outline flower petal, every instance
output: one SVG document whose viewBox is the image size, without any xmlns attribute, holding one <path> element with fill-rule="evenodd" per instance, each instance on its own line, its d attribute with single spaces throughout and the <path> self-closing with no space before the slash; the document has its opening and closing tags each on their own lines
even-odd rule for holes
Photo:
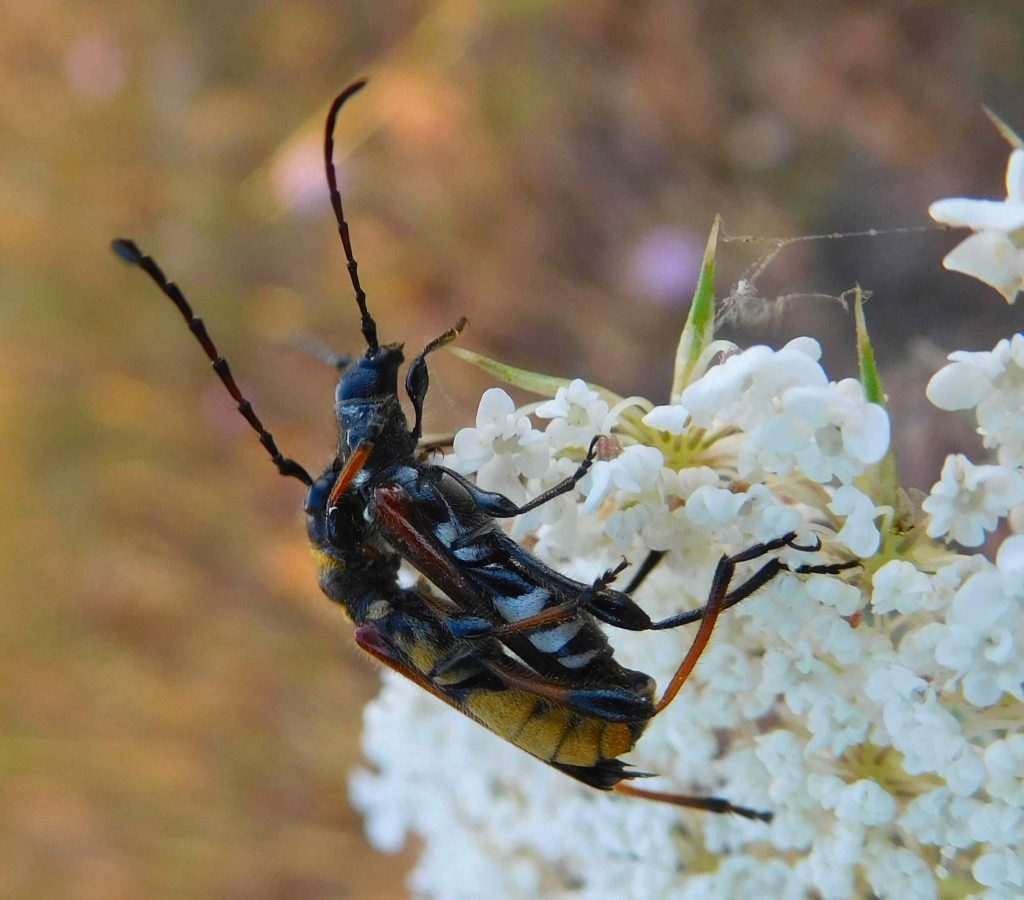
<svg viewBox="0 0 1024 900">
<path fill-rule="evenodd" d="M 942 368 L 932 376 L 926 388 L 926 395 L 929 401 L 939 409 L 950 411 L 974 408 L 993 390 L 992 379 L 982 368 L 962 363 L 955 362 Z"/>
<path fill-rule="evenodd" d="M 929 208 L 929 215 L 938 222 L 956 227 L 968 227 L 977 231 L 990 230 L 1005 232 L 1012 232 L 1024 226 L 1024 203 L 1010 203 L 1001 201 L 981 200 L 961 198 L 950 198 L 933 202 Z"/>
<path fill-rule="evenodd" d="M 490 388 L 485 391 L 481 398 L 478 409 L 477 418 L 478 428 L 488 424 L 502 424 L 506 417 L 513 415 L 516 409 L 514 402 L 508 393 L 499 388 Z"/>
<path fill-rule="evenodd" d="M 1001 293 L 1009 303 L 1013 303 L 1018 292 L 1024 288 L 1024 251 L 1013 243 L 1007 235 L 997 231 L 983 231 L 969 237 L 950 252 L 943 261 L 944 267 L 976 278 L 991 286 Z"/>
<path fill-rule="evenodd" d="M 844 444 L 847 450 L 862 463 L 873 464 L 881 460 L 889 448 L 890 436 L 890 424 L 888 415 L 884 408 L 876 404 L 866 404 L 859 419 L 853 419 L 843 424 L 842 433 Z"/>
<path fill-rule="evenodd" d="M 642 423 L 648 427 L 674 434 L 682 434 L 686 429 L 686 424 L 689 418 L 689 412 L 679 404 L 664 406 L 657 406 L 645 415 L 642 419 Z"/>
</svg>

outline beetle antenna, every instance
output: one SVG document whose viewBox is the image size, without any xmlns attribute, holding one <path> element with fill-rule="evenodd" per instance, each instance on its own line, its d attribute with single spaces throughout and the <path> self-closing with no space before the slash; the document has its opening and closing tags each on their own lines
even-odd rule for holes
<svg viewBox="0 0 1024 900">
<path fill-rule="evenodd" d="M 341 196 L 338 189 L 336 173 L 333 159 L 335 126 L 338 113 L 346 101 L 365 86 L 367 79 L 360 79 L 349 85 L 336 97 L 331 106 L 326 121 L 324 150 L 326 174 L 332 206 L 346 257 L 348 270 L 355 293 L 355 297 L 361 316 L 361 330 L 368 347 L 367 357 L 374 355 L 379 349 L 376 324 L 367 307 L 365 292 L 361 286 L 358 274 L 358 264 L 353 255 L 348 223 L 345 219 Z"/>
<path fill-rule="evenodd" d="M 250 401 L 243 396 L 233 376 L 226 360 L 221 355 L 210 337 L 202 320 L 196 316 L 181 290 L 174 282 L 169 280 L 156 262 L 140 250 L 133 241 L 117 238 L 111 245 L 114 253 L 124 261 L 142 269 L 175 305 L 186 321 L 191 332 L 196 338 L 212 363 L 212 367 L 234 400 L 238 410 L 257 434 L 261 443 L 282 475 L 296 478 L 309 487 L 313 482 L 311 477 L 301 465 L 281 454 L 272 435 L 266 428 L 255 412 Z"/>
</svg>

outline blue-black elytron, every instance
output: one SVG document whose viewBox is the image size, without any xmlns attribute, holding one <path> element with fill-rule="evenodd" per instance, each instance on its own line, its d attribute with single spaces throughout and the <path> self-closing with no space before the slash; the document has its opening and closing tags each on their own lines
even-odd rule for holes
<svg viewBox="0 0 1024 900">
<path fill-rule="evenodd" d="M 397 378 L 404 359 L 400 344 L 381 344 L 360 281 L 333 163 L 333 136 L 339 109 L 366 81 L 356 81 L 335 98 L 326 121 L 324 152 L 329 193 L 358 307 L 366 352 L 355 360 L 336 358 L 340 374 L 334 401 L 340 436 L 335 457 L 318 478 L 282 452 L 239 388 L 227 364 L 179 288 L 130 240 L 114 240 L 113 249 L 123 260 L 143 269 L 179 310 L 242 414 L 281 473 L 304 483 L 307 531 L 319 564 L 321 589 L 353 620 L 357 644 L 370 655 L 518 747 L 590 786 L 684 806 L 766 820 L 771 815 L 715 797 L 670 794 L 642 789 L 627 782 L 647 774 L 631 770 L 620 758 L 634 747 L 649 722 L 675 698 L 704 651 L 720 613 L 750 595 L 788 567 L 773 555 L 742 584 L 731 587 L 736 566 L 786 547 L 813 552 L 821 546 L 799 546 L 793 532 L 719 560 L 706 606 L 655 622 L 629 597 L 661 557 L 650 555 L 625 592 L 610 588 L 622 565 L 587 585 L 573 580 L 547 566 L 505 534 L 496 521 L 521 514 L 571 490 L 585 476 L 595 458 L 594 442 L 572 475 L 525 505 L 482 489 L 448 468 L 420 459 L 428 355 L 456 338 L 466 325 L 464 319 L 428 345 L 412 360 L 405 384 L 414 414 L 411 428 L 400 403 Z M 700 627 L 687 654 L 659 699 L 651 676 L 622 667 L 598 622 L 633 631 L 664 630 L 700 621 Z M 425 579 L 409 590 L 400 586 L 397 573 L 404 559 Z M 856 563 L 799 566 L 795 571 L 833 573 Z"/>
</svg>

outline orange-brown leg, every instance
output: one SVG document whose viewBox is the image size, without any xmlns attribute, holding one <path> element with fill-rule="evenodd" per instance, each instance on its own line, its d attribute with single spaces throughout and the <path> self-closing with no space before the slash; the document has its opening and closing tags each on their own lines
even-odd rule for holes
<svg viewBox="0 0 1024 900">
<path fill-rule="evenodd" d="M 328 503 L 328 509 L 337 506 L 340 500 L 352 482 L 365 466 L 374 448 L 373 443 L 366 442 L 361 444 L 349 458 L 344 468 L 339 475 L 330 496 Z"/>
<path fill-rule="evenodd" d="M 677 627 L 700 618 L 701 625 L 690 648 L 655 708 L 655 716 L 671 703 L 693 670 L 706 648 L 720 612 L 748 597 L 782 571 L 794 571 L 800 573 L 835 573 L 860 564 L 856 561 L 824 565 L 806 565 L 791 569 L 776 558 L 769 561 L 744 583 L 731 592 L 730 586 L 737 564 L 759 558 L 770 552 L 787 546 L 799 550 L 812 552 L 821 548 L 820 540 L 813 547 L 795 544 L 795 533 L 790 533 L 775 540 L 755 545 L 732 556 L 723 556 L 716 567 L 707 603 L 703 608 L 678 615 L 653 624 L 654 629 Z"/>
<path fill-rule="evenodd" d="M 729 584 L 735 571 L 735 564 L 750 558 L 750 550 L 733 557 L 722 557 L 715 571 L 711 589 L 698 632 L 690 648 L 655 708 L 654 715 L 658 714 L 671 703 L 693 670 L 707 646 L 718 617 L 727 604 Z M 772 817 L 771 813 L 735 805 L 723 798 L 675 794 L 643 789 L 621 782 L 612 789 L 618 793 L 683 807 L 719 813 L 733 813 L 753 820 L 770 821 Z"/>
<path fill-rule="evenodd" d="M 765 567 L 748 582 L 750 589 L 745 585 L 730 595 L 729 587 L 737 564 L 757 558 L 783 544 L 791 543 L 792 535 L 778 541 L 757 545 L 731 557 L 723 556 L 716 567 L 708 600 L 703 610 L 700 627 L 684 659 L 670 681 L 664 693 L 655 706 L 654 715 L 659 714 L 673 701 L 692 672 L 707 646 L 718 617 L 723 610 L 765 583 L 782 568 Z M 623 794 L 685 807 L 720 813 L 734 813 L 753 820 L 770 821 L 773 814 L 735 805 L 723 798 L 673 794 L 648 790 L 621 783 L 612 789 Z"/>
<path fill-rule="evenodd" d="M 654 714 L 658 714 L 672 702 L 692 672 L 708 644 L 718 617 L 725 606 L 728 595 L 728 586 L 735 571 L 736 557 L 727 557 L 723 556 L 716 567 L 710 593 L 698 631 L 687 653 L 655 707 Z"/>
<path fill-rule="evenodd" d="M 735 805 L 722 798 L 674 794 L 638 788 L 626 783 L 619 783 L 611 789 L 621 794 L 684 807 L 722 814 L 733 813 L 749 819 L 769 822 L 774 817 L 772 813 Z"/>
</svg>

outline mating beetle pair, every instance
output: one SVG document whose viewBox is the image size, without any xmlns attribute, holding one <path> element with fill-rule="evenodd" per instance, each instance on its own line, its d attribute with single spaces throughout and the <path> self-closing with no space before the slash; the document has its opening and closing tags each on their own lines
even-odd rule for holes
<svg viewBox="0 0 1024 900">
<path fill-rule="evenodd" d="M 625 563 L 587 586 L 556 572 L 515 543 L 495 521 L 521 514 L 573 489 L 593 463 L 596 441 L 572 475 L 523 506 L 481 488 L 450 469 L 418 459 L 430 353 L 457 338 L 466 320 L 428 344 L 415 358 L 407 371 L 406 388 L 414 411 L 411 428 L 399 402 L 398 377 L 404 358 L 399 344 L 381 344 L 361 286 L 333 166 L 333 132 L 340 107 L 366 83 L 359 80 L 334 100 L 327 118 L 324 151 L 329 192 L 359 309 L 366 353 L 354 361 L 336 360 L 341 373 L 335 397 L 340 439 L 335 458 L 318 479 L 280 452 L 273 438 L 238 387 L 229 368 L 179 288 L 132 241 L 116 240 L 112 247 L 122 259 L 143 269 L 180 311 L 225 386 L 282 475 L 303 481 L 308 534 L 319 563 L 321 588 L 354 621 L 356 642 L 363 650 L 508 741 L 587 785 L 684 806 L 766 820 L 771 816 L 718 798 L 678 795 L 640 789 L 627 781 L 647 774 L 629 770 L 620 757 L 633 748 L 650 720 L 673 701 L 704 651 L 720 613 L 750 595 L 788 567 L 773 556 L 740 586 L 731 587 L 736 566 L 786 547 L 814 552 L 820 547 L 800 547 L 791 533 L 719 561 L 706 606 L 654 622 L 630 597 L 661 556 L 652 553 L 624 593 L 609 587 Z M 691 647 L 659 700 L 651 676 L 620 666 L 598 622 L 633 631 L 669 629 L 700 621 Z M 417 569 L 423 579 L 415 588 L 401 588 L 397 573 L 403 560 Z M 856 563 L 799 567 L 796 571 L 833 573 Z"/>
</svg>

